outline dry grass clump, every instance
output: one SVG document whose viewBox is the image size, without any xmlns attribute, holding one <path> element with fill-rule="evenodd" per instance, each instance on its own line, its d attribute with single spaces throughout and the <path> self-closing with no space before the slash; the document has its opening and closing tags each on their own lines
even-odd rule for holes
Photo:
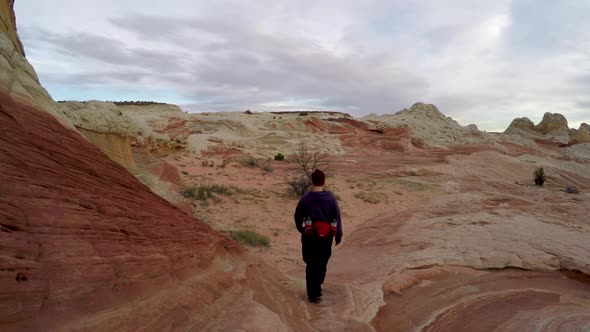
<svg viewBox="0 0 590 332">
<path fill-rule="evenodd" d="M 181 190 L 180 194 L 184 197 L 202 201 L 206 201 L 209 199 L 216 201 L 220 200 L 213 194 L 217 194 L 227 196 L 231 196 L 237 193 L 241 193 L 243 191 L 235 186 L 218 185 L 214 184 L 215 185 L 204 185 L 192 187 L 185 188 Z"/>
<path fill-rule="evenodd" d="M 225 168 L 228 164 L 233 163 L 235 163 L 242 167 L 254 168 L 259 167 L 260 167 L 259 159 L 255 158 L 252 156 L 234 156 L 232 157 L 226 158 L 222 161 L 221 168 Z"/>
<path fill-rule="evenodd" d="M 384 193 L 378 192 L 359 192 L 354 194 L 354 197 L 358 199 L 362 200 L 365 202 L 373 204 L 386 203 L 388 202 L 388 198 Z"/>
<path fill-rule="evenodd" d="M 257 159 L 251 156 L 246 156 L 248 157 L 242 158 L 239 161 L 240 165 L 251 168 L 259 167 L 259 163 Z"/>
<path fill-rule="evenodd" d="M 262 174 L 265 175 L 270 173 L 274 173 L 272 172 L 274 171 L 271 165 L 269 164 L 264 164 L 266 165 L 262 166 Z"/>
<path fill-rule="evenodd" d="M 230 237 L 234 240 L 250 246 L 261 247 L 270 247 L 270 241 L 267 237 L 256 232 L 251 230 L 235 230 L 230 232 Z"/>
</svg>

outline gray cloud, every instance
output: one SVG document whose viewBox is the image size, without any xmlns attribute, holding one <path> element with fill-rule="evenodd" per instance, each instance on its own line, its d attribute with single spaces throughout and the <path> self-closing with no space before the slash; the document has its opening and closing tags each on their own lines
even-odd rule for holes
<svg viewBox="0 0 590 332">
<path fill-rule="evenodd" d="M 580 100 L 576 102 L 576 105 L 583 110 L 587 111 L 586 112 L 590 112 L 590 99 L 585 99 L 587 100 Z M 589 113 L 585 113 L 587 114 Z M 587 118 L 586 119 L 587 121 Z"/>
<path fill-rule="evenodd" d="M 223 97 L 243 105 L 259 102 L 268 102 L 274 100 L 261 100 L 261 94 L 252 95 L 244 92 L 252 90 L 271 91 L 273 96 L 279 100 L 292 99 L 304 99 L 313 102 L 310 106 L 332 108 L 351 107 L 358 110 L 369 111 L 391 112 L 396 106 L 401 107 L 413 101 L 411 97 L 427 86 L 426 81 L 394 64 L 396 60 L 389 58 L 380 59 L 372 57 L 350 58 L 339 57 L 319 46 L 311 40 L 266 34 L 255 30 L 252 26 L 239 21 L 229 23 L 213 20 L 188 20 L 182 21 L 157 17 L 138 16 L 111 20 L 117 26 L 134 32 L 142 39 L 154 38 L 158 39 L 174 36 L 184 35 L 195 36 L 207 35 L 210 41 L 194 47 L 199 56 L 191 71 L 196 86 L 203 84 L 217 86 L 221 89 L 209 96 L 216 100 Z M 243 96 L 243 100 L 232 98 L 232 94 Z M 156 24 L 159 28 L 156 32 L 151 27 Z"/>
</svg>

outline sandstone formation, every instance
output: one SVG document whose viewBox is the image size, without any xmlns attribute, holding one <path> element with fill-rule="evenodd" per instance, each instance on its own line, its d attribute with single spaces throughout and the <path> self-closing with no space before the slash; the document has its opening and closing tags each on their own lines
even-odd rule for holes
<svg viewBox="0 0 590 332">
<path fill-rule="evenodd" d="M 3 1 L 0 5 L 0 12 L 3 14 L 0 18 L 0 33 L 6 37 L 12 44 L 16 52 L 25 57 L 23 46 L 18 36 L 16 29 L 16 20 L 15 15 L 12 9 L 14 5 L 14 0 L 9 1 Z"/>
<path fill-rule="evenodd" d="M 528 118 L 515 118 L 504 133 L 503 138 L 509 140 L 514 141 L 519 143 L 532 144 L 534 139 L 538 139 L 565 144 L 585 142 L 590 142 L 590 132 L 586 123 L 582 124 L 578 130 L 569 128 L 567 120 L 562 114 L 554 113 L 545 113 L 541 122 L 537 126 Z"/>
<path fill-rule="evenodd" d="M 64 113 L 40 84 L 36 73 L 34 69 L 28 62 L 25 57 L 24 49 L 16 31 L 16 21 L 13 9 L 14 0 L 3 0 L 0 5 L 0 10 L 2 14 L 0 17 L 0 88 L 4 89 L 20 101 L 37 106 L 41 109 L 51 113 L 59 119 L 64 125 L 71 126 Z"/>
<path fill-rule="evenodd" d="M 580 143 L 582 144 L 578 144 L 565 148 L 565 154 L 570 157 L 584 161 L 590 160 L 590 143 Z"/>
<path fill-rule="evenodd" d="M 478 143 L 488 142 L 489 138 L 486 135 L 478 130 L 476 126 L 463 127 L 454 120 L 442 114 L 435 105 L 420 103 L 416 103 L 411 108 L 400 111 L 392 115 L 372 116 L 371 115 L 364 118 L 365 121 L 377 121 L 393 127 L 399 127 L 408 128 L 416 138 L 430 146 L 445 146 L 451 144 Z"/>
<path fill-rule="evenodd" d="M 570 134 L 573 139 L 578 142 L 586 142 L 586 143 L 590 142 L 590 125 L 586 124 L 587 123 L 582 123 L 579 128 L 580 129 L 570 129 Z"/>
<path fill-rule="evenodd" d="M 522 130 L 531 132 L 535 130 L 535 126 L 533 122 L 528 118 L 526 117 L 522 117 L 524 118 L 517 118 L 513 120 L 505 132 L 506 133 L 512 133 L 516 131 L 517 130 Z"/>
<path fill-rule="evenodd" d="M 566 119 L 563 115 L 556 113 L 548 113 L 548 112 L 544 114 L 542 121 L 534 128 L 538 131 L 545 134 L 551 134 L 555 136 L 567 135 L 569 131 L 568 123 Z"/>
</svg>

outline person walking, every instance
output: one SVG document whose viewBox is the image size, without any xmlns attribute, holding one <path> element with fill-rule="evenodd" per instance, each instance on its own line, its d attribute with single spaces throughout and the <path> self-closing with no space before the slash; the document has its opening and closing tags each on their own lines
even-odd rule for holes
<svg viewBox="0 0 590 332">
<path fill-rule="evenodd" d="M 313 186 L 313 190 L 308 192 L 300 199 L 295 210 L 294 219 L 297 230 L 301 233 L 302 251 L 303 260 L 306 264 L 306 283 L 307 293 L 309 301 L 314 303 L 320 301 L 322 296 L 322 285 L 324 281 L 328 262 L 331 255 L 332 245 L 334 238 L 336 246 L 340 243 L 343 235 L 341 217 L 339 207 L 336 198 L 331 192 L 324 190 L 326 175 L 320 170 L 316 169 L 311 176 Z"/>
</svg>

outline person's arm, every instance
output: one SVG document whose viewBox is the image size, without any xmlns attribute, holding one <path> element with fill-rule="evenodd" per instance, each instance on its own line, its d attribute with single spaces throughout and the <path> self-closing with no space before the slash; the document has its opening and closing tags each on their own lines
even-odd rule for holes
<svg viewBox="0 0 590 332">
<path fill-rule="evenodd" d="M 342 224 L 340 210 L 339 211 L 339 206 L 335 197 L 333 197 L 335 218 L 337 221 L 337 229 L 335 238 L 336 244 L 337 245 L 341 242 L 343 235 Z"/>
<path fill-rule="evenodd" d="M 298 204 L 295 210 L 294 219 L 295 225 L 297 229 L 300 233 L 304 233 L 304 227 L 302 226 L 304 215 L 304 211 L 303 202 L 302 204 L 303 199 L 301 199 Z"/>
</svg>

